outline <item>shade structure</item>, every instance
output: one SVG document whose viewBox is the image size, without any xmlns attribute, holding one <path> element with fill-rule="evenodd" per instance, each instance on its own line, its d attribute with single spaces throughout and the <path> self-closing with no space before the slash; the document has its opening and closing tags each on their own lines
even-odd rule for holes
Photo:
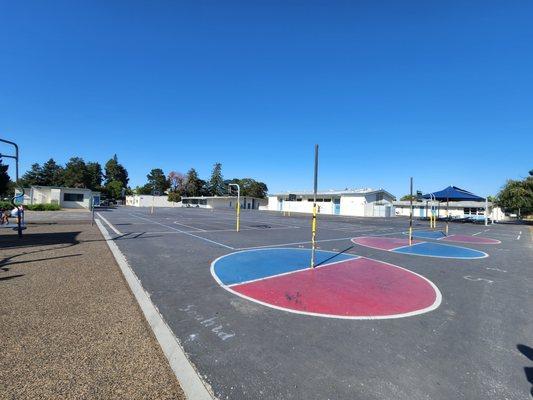
<svg viewBox="0 0 533 400">
<path fill-rule="evenodd" d="M 470 192 L 460 188 L 453 186 L 448 186 L 448 187 L 440 191 L 435 192 L 423 195 L 422 197 L 425 199 L 431 199 L 433 198 L 438 201 L 463 201 L 467 200 L 474 201 L 484 201 L 485 198 L 476 195 Z"/>
</svg>

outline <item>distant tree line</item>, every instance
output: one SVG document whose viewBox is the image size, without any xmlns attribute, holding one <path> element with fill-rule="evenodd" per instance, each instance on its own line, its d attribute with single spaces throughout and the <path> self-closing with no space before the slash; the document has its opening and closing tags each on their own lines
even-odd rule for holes
<svg viewBox="0 0 533 400">
<path fill-rule="evenodd" d="M 128 184 L 129 180 L 127 170 L 118 161 L 116 153 L 105 165 L 103 170 L 99 162 L 85 162 L 81 157 L 73 157 L 63 166 L 59 164 L 52 158 L 47 161 L 43 164 L 36 163 L 32 164 L 30 168 L 21 178 L 19 184 L 25 187 L 34 186 L 60 186 L 78 188 L 86 188 L 96 191 L 113 198 L 120 198 L 124 189 L 128 190 Z"/>
<path fill-rule="evenodd" d="M 152 169 L 147 176 L 147 183 L 142 186 L 138 186 L 133 190 L 137 194 L 150 194 L 157 192 L 160 194 L 168 193 L 169 201 L 179 202 L 182 197 L 207 196 L 221 196 L 228 195 L 228 183 L 238 183 L 241 188 L 241 195 L 261 198 L 265 198 L 268 190 L 267 184 L 249 178 L 236 178 L 225 180 L 222 174 L 222 163 L 215 163 L 210 178 L 206 180 L 201 179 L 196 171 L 193 167 L 185 174 L 175 171 L 171 171 L 167 176 L 161 168 Z"/>
</svg>

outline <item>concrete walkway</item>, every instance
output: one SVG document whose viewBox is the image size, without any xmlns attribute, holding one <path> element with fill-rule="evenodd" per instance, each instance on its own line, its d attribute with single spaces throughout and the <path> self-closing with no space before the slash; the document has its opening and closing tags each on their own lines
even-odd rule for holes
<svg viewBox="0 0 533 400">
<path fill-rule="evenodd" d="M 41 225 L 29 224 L 22 239 L 18 239 L 15 232 L 5 229 L 0 232 L 0 399 L 185 399 L 183 393 L 163 354 L 143 316 L 100 232 L 88 223 L 76 223 L 70 222 L 66 224 L 60 223 Z"/>
</svg>

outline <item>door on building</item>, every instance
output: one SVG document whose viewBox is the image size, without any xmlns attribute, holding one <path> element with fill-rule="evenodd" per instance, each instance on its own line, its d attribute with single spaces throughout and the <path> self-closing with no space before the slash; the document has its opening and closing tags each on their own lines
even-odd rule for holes
<svg viewBox="0 0 533 400">
<path fill-rule="evenodd" d="M 340 213 L 340 198 L 334 198 L 333 201 L 333 206 L 334 210 L 333 210 L 335 215 L 339 215 Z"/>
<path fill-rule="evenodd" d="M 419 208 L 420 212 L 419 210 L 419 216 L 421 217 L 425 217 L 424 212 L 425 211 L 424 207 L 420 206 Z"/>
</svg>

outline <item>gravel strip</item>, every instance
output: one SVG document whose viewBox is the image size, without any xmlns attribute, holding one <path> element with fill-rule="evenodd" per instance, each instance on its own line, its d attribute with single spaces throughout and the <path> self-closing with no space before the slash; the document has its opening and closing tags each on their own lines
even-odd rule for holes
<svg viewBox="0 0 533 400">
<path fill-rule="evenodd" d="M 102 236 L 96 226 L 92 227 L 87 223 L 77 224 L 58 224 L 49 225 L 29 225 L 22 239 L 18 239 L 15 232 L 5 230 L 0 232 L 0 399 L 185 399 L 184 395 L 142 314 Z"/>
</svg>

